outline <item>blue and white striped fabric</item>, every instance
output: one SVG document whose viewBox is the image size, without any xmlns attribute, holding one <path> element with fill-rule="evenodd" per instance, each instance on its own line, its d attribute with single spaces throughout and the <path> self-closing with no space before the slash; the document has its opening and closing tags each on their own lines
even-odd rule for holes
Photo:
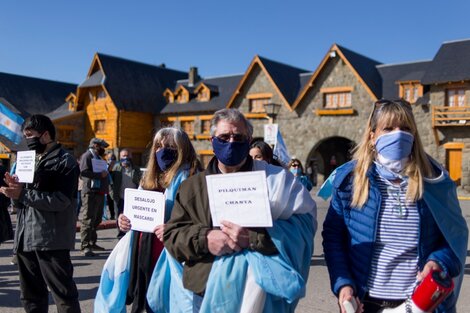
<svg viewBox="0 0 470 313">
<path fill-rule="evenodd" d="M 280 161 L 284 164 L 288 164 L 291 158 L 289 155 L 288 151 L 282 136 L 280 130 L 278 130 L 277 135 L 276 143 L 273 150 L 273 154 L 277 156 Z"/>
<path fill-rule="evenodd" d="M 16 144 L 20 143 L 23 136 L 21 129 L 24 119 L 20 116 L 14 113 L 10 110 L 2 103 L 0 101 L 0 135 L 2 135 Z"/>
<path fill-rule="evenodd" d="M 368 281 L 369 294 L 373 297 L 377 298 L 392 299 L 401 299 L 412 294 L 416 281 L 416 274 L 418 270 L 419 213 L 415 202 L 406 199 L 407 181 L 403 181 L 400 185 L 395 185 L 376 174 L 376 178 L 382 198 L 378 221 L 377 234 L 371 266 L 371 272 Z"/>
<path fill-rule="evenodd" d="M 122 313 L 126 312 L 125 300 L 129 283 L 131 251 L 134 231 L 130 231 L 119 241 L 109 256 L 103 268 L 99 287 L 96 296 L 94 304 L 94 313 L 105 313 L 109 312 Z"/>
</svg>

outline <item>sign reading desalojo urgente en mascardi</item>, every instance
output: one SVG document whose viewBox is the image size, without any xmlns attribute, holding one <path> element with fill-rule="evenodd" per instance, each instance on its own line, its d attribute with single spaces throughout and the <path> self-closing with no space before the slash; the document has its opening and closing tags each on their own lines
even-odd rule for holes
<svg viewBox="0 0 470 313">
<path fill-rule="evenodd" d="M 135 230 L 145 232 L 153 232 L 155 227 L 164 223 L 165 207 L 165 198 L 163 193 L 151 191 L 126 188 L 124 196 L 124 214 L 131 222 L 132 230 Z"/>
</svg>

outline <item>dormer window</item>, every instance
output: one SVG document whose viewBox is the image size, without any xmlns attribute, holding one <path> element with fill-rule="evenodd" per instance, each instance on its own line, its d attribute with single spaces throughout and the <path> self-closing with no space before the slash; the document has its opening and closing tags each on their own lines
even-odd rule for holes
<svg viewBox="0 0 470 313">
<path fill-rule="evenodd" d="M 197 100 L 200 101 L 209 101 L 210 99 L 210 93 L 208 89 L 204 88 L 203 88 L 198 92 L 197 96 Z"/>
<path fill-rule="evenodd" d="M 194 93 L 196 96 L 197 101 L 201 102 L 210 101 L 213 96 L 218 94 L 218 87 L 216 86 L 210 85 L 203 83 L 201 83 L 195 88 Z"/>
<path fill-rule="evenodd" d="M 183 86 L 179 86 L 175 92 L 175 97 L 176 102 L 181 103 L 185 103 L 189 102 L 190 98 L 189 91 L 185 88 Z"/>
<path fill-rule="evenodd" d="M 173 92 L 169 89 L 168 88 L 164 91 L 163 96 L 164 96 L 167 103 L 173 103 L 174 101 L 174 96 Z"/>
<path fill-rule="evenodd" d="M 420 81 L 410 81 L 408 82 L 400 82 L 399 93 L 400 98 L 402 98 L 411 103 L 415 103 L 418 99 L 419 98 L 423 96 L 423 86 L 418 82 Z"/>
</svg>

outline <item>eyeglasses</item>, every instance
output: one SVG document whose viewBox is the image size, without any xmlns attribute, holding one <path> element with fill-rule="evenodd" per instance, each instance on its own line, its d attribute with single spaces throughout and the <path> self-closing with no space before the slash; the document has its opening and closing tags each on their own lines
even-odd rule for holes
<svg viewBox="0 0 470 313">
<path fill-rule="evenodd" d="M 246 141 L 248 137 L 243 134 L 221 134 L 217 136 L 216 136 L 219 140 L 227 142 L 229 142 L 231 138 L 232 138 L 234 142 L 242 142 Z"/>
<path fill-rule="evenodd" d="M 301 165 L 297 164 L 292 164 L 291 167 L 298 167 Z"/>
</svg>

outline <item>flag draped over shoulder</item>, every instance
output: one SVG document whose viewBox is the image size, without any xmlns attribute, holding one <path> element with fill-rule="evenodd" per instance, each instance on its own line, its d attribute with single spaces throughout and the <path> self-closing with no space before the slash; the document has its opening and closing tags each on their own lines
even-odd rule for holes
<svg viewBox="0 0 470 313">
<path fill-rule="evenodd" d="M 20 143 L 23 136 L 21 129 L 22 123 L 23 125 L 24 119 L 19 115 L 14 113 L 9 109 L 0 101 L 0 135 L 2 135 L 16 144 Z"/>
<path fill-rule="evenodd" d="M 94 313 L 101 313 L 112 312 L 121 313 L 125 313 L 126 309 L 125 300 L 129 282 L 130 268 L 131 250 L 133 238 L 133 231 L 130 231 L 119 241 L 109 256 L 103 268 L 100 284 L 97 293 L 94 304 Z"/>
</svg>

